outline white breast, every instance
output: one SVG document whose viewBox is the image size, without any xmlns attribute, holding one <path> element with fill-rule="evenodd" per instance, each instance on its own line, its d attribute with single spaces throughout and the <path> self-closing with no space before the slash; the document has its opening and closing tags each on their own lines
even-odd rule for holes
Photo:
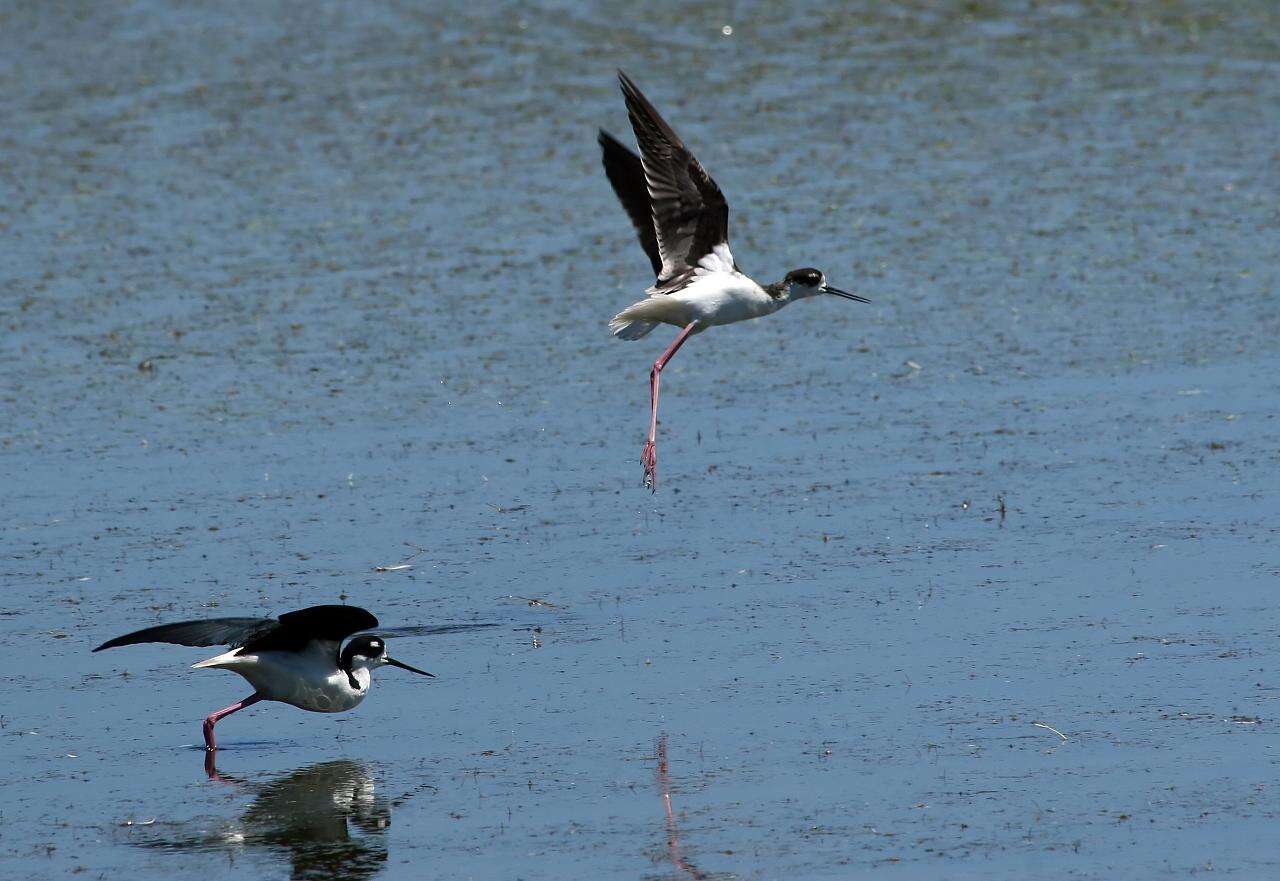
<svg viewBox="0 0 1280 881">
<path fill-rule="evenodd" d="M 721 325 L 763 316 L 776 310 L 776 302 L 755 282 L 739 272 L 712 271 L 701 274 L 684 289 L 670 296 L 686 308 L 692 319 L 696 318 L 705 326 Z"/>
<path fill-rule="evenodd" d="M 257 654 L 239 654 L 233 651 L 193 665 L 200 668 L 207 667 L 231 670 L 246 679 L 263 699 L 287 703 L 305 710 L 319 712 L 341 712 L 357 706 L 365 697 L 371 684 L 369 669 L 357 668 L 353 674 L 357 685 L 353 687 L 347 673 L 336 668 L 337 647 L 331 644 L 314 643 L 304 652 L 265 651 Z"/>
</svg>

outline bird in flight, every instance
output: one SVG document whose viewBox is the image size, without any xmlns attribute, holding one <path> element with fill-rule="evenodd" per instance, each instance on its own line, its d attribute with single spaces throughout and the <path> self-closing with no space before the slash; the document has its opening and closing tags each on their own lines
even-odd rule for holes
<svg viewBox="0 0 1280 881">
<path fill-rule="evenodd" d="M 779 282 L 761 286 L 740 271 L 728 244 L 728 205 L 721 190 L 664 119 L 624 72 L 617 73 L 631 124 L 641 155 L 637 155 L 602 128 L 599 135 L 605 173 L 635 229 L 657 278 L 643 299 L 620 312 L 608 323 L 613 335 L 628 341 L 646 336 L 658 323 L 680 327 L 678 335 L 654 363 L 650 373 L 651 404 L 648 437 L 641 452 L 645 487 L 657 492 L 656 437 L 660 376 L 664 367 L 689 337 L 710 327 L 769 315 L 791 302 L 824 293 L 867 304 L 867 298 L 830 286 L 822 272 L 812 268 L 793 269 Z"/>
<path fill-rule="evenodd" d="M 321 605 L 283 614 L 276 618 L 229 617 L 197 620 L 158 625 L 109 640 L 92 651 L 144 643 L 163 643 L 199 647 L 226 645 L 231 650 L 195 664 L 194 668 L 227 669 L 245 678 L 256 690 L 249 697 L 207 716 L 202 727 L 207 751 L 217 750 L 214 727 L 220 719 L 263 700 L 283 702 L 311 712 L 337 713 L 352 709 L 363 701 L 372 685 L 371 671 L 387 664 L 429 677 L 434 675 L 389 657 L 382 635 L 426 635 L 489 627 L 486 623 L 399 628 L 379 634 L 363 632 L 379 627 L 377 618 L 362 608 L 339 605 Z"/>
</svg>

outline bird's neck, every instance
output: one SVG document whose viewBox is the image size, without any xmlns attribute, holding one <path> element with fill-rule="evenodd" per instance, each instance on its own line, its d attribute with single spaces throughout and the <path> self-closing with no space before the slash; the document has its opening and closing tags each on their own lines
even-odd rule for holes
<svg viewBox="0 0 1280 881">
<path fill-rule="evenodd" d="M 764 290 L 773 302 L 776 308 L 780 308 L 790 302 L 792 298 L 791 286 L 786 282 L 776 282 L 762 286 Z"/>
<path fill-rule="evenodd" d="M 354 690 L 362 693 L 368 689 L 371 684 L 371 668 L 364 664 L 357 664 L 349 663 L 341 668 L 346 675 L 350 686 Z"/>
<path fill-rule="evenodd" d="M 792 302 L 816 296 L 823 293 L 823 289 L 819 286 L 808 286 L 786 281 L 781 281 L 764 286 L 764 289 L 774 301 L 777 308 Z"/>
</svg>

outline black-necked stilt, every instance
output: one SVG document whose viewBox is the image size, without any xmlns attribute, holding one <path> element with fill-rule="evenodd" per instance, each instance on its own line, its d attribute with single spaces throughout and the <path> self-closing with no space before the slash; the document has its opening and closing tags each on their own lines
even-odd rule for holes
<svg viewBox="0 0 1280 881">
<path fill-rule="evenodd" d="M 656 491 L 656 425 L 661 371 L 688 337 L 707 328 L 772 314 L 790 302 L 820 294 L 830 294 L 864 303 L 868 299 L 827 285 L 824 273 L 811 267 L 791 271 L 779 282 L 762 286 L 740 272 L 728 245 L 728 206 L 719 187 L 626 74 L 617 72 L 630 120 L 640 151 L 639 157 L 603 129 L 599 136 L 606 174 L 637 232 L 657 279 L 643 300 L 628 307 L 609 321 L 612 334 L 628 341 L 645 336 L 660 322 L 682 328 L 678 336 L 655 362 L 650 373 L 651 413 L 648 437 L 642 452 L 646 486 Z"/>
<path fill-rule="evenodd" d="M 361 703 L 371 687 L 371 670 L 387 664 L 429 677 L 434 675 L 389 657 L 381 635 L 361 632 L 378 627 L 378 620 L 368 611 L 353 606 L 321 605 L 283 614 L 276 618 L 217 618 L 158 625 L 109 640 L 92 651 L 142 643 L 165 643 L 200 647 L 227 645 L 232 650 L 192 665 L 196 668 L 227 669 L 245 678 L 256 689 L 251 696 L 209 715 L 202 724 L 207 751 L 217 750 L 214 727 L 220 719 L 262 700 L 283 702 L 307 711 L 333 713 L 349 710 Z M 395 635 L 424 635 L 493 626 L 486 623 L 399 628 Z M 353 634 L 358 634 L 343 647 L 342 641 Z"/>
</svg>

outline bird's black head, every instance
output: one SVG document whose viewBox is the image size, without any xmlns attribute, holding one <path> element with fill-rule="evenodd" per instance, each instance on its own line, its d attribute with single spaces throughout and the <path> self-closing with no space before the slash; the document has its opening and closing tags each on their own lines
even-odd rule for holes
<svg viewBox="0 0 1280 881">
<path fill-rule="evenodd" d="M 819 288 L 824 282 L 825 278 L 822 272 L 814 268 L 807 267 L 793 270 L 787 273 L 785 280 L 788 284 L 798 285 L 810 288 Z"/>
<path fill-rule="evenodd" d="M 346 672 L 351 680 L 353 688 L 357 687 L 354 672 L 357 668 L 373 669 L 385 665 L 390 665 L 429 677 L 434 675 L 392 658 L 387 653 L 383 640 L 377 636 L 365 634 L 354 637 L 342 650 L 339 666 Z"/>
<path fill-rule="evenodd" d="M 344 648 L 341 654 L 340 665 L 343 669 L 349 671 L 356 665 L 362 665 L 371 667 L 380 666 L 386 655 L 385 644 L 381 638 L 371 635 L 360 635 L 352 639 Z"/>
<path fill-rule="evenodd" d="M 788 272 L 781 286 L 782 292 L 786 301 L 802 299 L 820 294 L 830 294 L 859 302 L 868 303 L 867 298 L 827 285 L 825 274 L 819 270 L 811 267 L 805 267 Z"/>
</svg>

